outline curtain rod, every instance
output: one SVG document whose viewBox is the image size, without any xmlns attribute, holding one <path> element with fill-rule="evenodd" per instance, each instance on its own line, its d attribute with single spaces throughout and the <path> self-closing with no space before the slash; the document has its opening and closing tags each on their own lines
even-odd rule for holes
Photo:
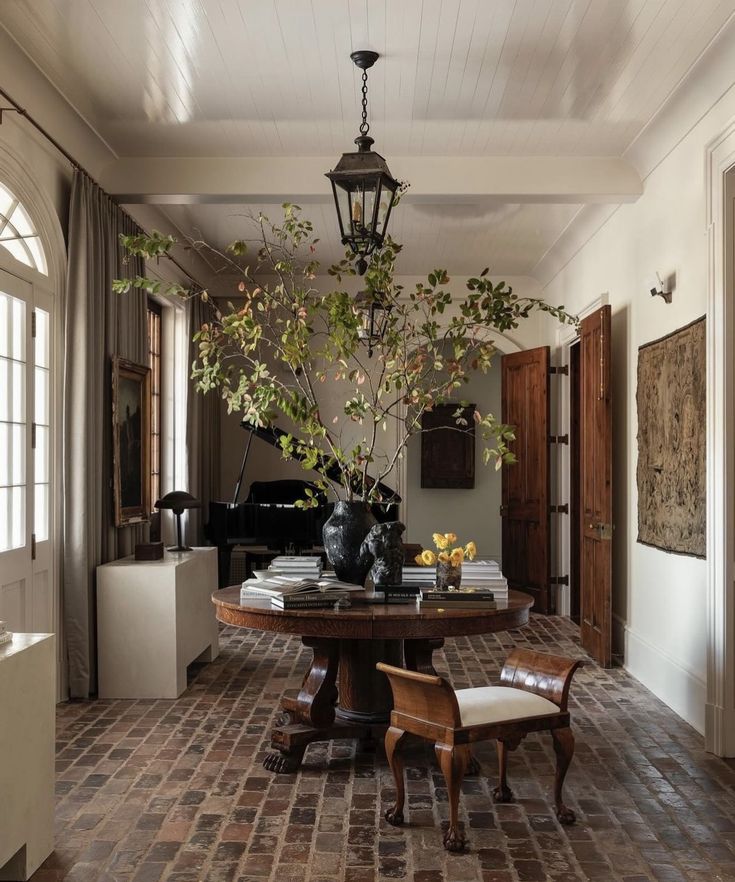
<svg viewBox="0 0 735 882">
<path fill-rule="evenodd" d="M 125 216 L 129 218 L 141 234 L 148 235 L 145 230 L 116 199 L 104 190 L 96 179 L 32 116 L 0 86 L 0 96 L 13 106 L 9 108 L 0 108 L 0 126 L 2 122 L 2 112 L 15 112 L 20 116 L 24 118 L 75 168 L 87 177 L 112 201 Z M 200 288 L 205 287 L 172 256 L 167 254 L 167 259 L 183 273 L 189 280 Z"/>
</svg>

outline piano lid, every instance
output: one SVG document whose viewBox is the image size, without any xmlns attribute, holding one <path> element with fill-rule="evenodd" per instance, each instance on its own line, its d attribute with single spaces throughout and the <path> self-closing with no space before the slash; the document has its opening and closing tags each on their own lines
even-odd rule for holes
<svg viewBox="0 0 735 882">
<path fill-rule="evenodd" d="M 247 420 L 241 420 L 241 427 L 249 431 L 260 439 L 268 443 L 274 447 L 280 449 L 280 438 L 286 436 L 288 433 L 277 427 L 269 427 L 265 428 L 252 426 Z M 378 487 L 379 492 L 384 498 L 384 502 L 400 503 L 401 499 L 395 490 L 382 482 L 379 482 Z M 336 482 L 341 482 L 341 475 L 339 467 L 335 464 L 331 464 L 325 473 L 328 478 Z M 295 459 L 300 459 L 296 454 Z M 371 481 L 374 480 L 368 476 Z"/>
</svg>

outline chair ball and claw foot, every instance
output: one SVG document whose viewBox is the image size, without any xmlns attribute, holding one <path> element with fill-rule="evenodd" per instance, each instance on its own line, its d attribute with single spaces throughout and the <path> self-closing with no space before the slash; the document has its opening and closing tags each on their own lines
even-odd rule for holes
<svg viewBox="0 0 735 882">
<path fill-rule="evenodd" d="M 575 814 L 562 801 L 563 784 L 574 752 L 574 743 L 567 706 L 569 690 L 574 673 L 584 662 L 517 648 L 509 656 L 501 672 L 501 686 L 455 690 L 440 676 L 407 670 L 382 663 L 376 666 L 388 676 L 393 695 L 394 706 L 385 742 L 387 759 L 395 782 L 396 802 L 385 814 L 386 820 L 394 826 L 402 825 L 405 794 L 403 763 L 400 748 L 408 734 L 434 742 L 437 759 L 447 785 L 450 813 L 449 824 L 443 839 L 444 847 L 451 852 L 463 851 L 466 842 L 459 825 L 459 797 L 462 780 L 475 762 L 470 746 L 475 742 L 495 739 L 498 747 L 499 782 L 492 795 L 497 803 L 511 802 L 513 795 L 507 783 L 507 756 L 530 732 L 547 731 L 551 733 L 557 761 L 554 794 L 557 819 L 563 824 L 574 824 Z"/>
<path fill-rule="evenodd" d="M 279 751 L 275 751 L 268 753 L 263 761 L 263 767 L 268 771 L 280 774 L 287 774 L 297 771 L 301 765 L 305 751 L 305 749 L 294 753 L 286 753 Z"/>
<path fill-rule="evenodd" d="M 494 803 L 501 804 L 509 803 L 513 802 L 514 797 L 513 792 L 508 786 L 499 784 L 492 791 L 492 795 Z"/>
</svg>

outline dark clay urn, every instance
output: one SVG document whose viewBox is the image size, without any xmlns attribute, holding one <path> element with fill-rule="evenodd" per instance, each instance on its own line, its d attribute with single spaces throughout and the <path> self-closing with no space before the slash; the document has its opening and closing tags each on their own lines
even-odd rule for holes
<svg viewBox="0 0 735 882">
<path fill-rule="evenodd" d="M 372 556 L 361 554 L 361 546 L 369 531 L 377 522 L 367 503 L 361 501 L 357 502 L 337 501 L 334 506 L 334 510 L 323 526 L 323 541 L 327 556 L 339 580 L 356 584 L 363 585 L 372 564 Z"/>
</svg>

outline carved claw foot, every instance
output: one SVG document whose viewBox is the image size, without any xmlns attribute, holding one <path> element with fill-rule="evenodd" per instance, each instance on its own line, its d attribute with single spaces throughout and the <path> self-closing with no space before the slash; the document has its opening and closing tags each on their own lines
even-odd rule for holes
<svg viewBox="0 0 735 882">
<path fill-rule="evenodd" d="M 513 791 L 506 785 L 499 785 L 493 789 L 492 793 L 493 799 L 495 803 L 509 803 L 513 801 Z"/>
<path fill-rule="evenodd" d="M 556 809 L 556 814 L 557 818 L 562 825 L 571 825 L 575 823 L 576 817 L 574 811 L 570 809 L 563 804 L 559 804 Z"/>
<path fill-rule="evenodd" d="M 293 754 L 286 754 L 279 752 L 274 752 L 266 755 L 263 764 L 264 768 L 268 771 L 280 774 L 292 773 L 298 770 L 301 764 L 303 757 L 303 753 Z"/>
<path fill-rule="evenodd" d="M 472 755 L 469 760 L 465 776 L 479 776 L 482 772 L 482 766 L 478 759 L 473 755 Z"/>
<path fill-rule="evenodd" d="M 458 828 L 452 828 L 450 827 L 444 836 L 443 843 L 446 850 L 455 853 L 461 852 L 465 849 L 466 841 L 464 836 Z"/>
<path fill-rule="evenodd" d="M 399 826 L 403 824 L 404 820 L 403 812 L 394 806 L 386 810 L 385 815 L 385 819 L 393 826 Z"/>
</svg>

